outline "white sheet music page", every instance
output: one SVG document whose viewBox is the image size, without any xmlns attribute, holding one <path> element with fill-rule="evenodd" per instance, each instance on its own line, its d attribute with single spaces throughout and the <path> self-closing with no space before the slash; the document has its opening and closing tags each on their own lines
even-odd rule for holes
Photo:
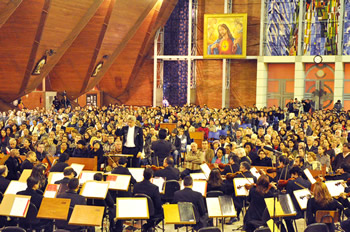
<svg viewBox="0 0 350 232">
<path fill-rule="evenodd" d="M 312 184 L 316 183 L 316 181 L 312 175 L 309 169 L 305 169 L 304 172 L 306 176 L 311 183 Z"/>
<path fill-rule="evenodd" d="M 57 181 L 61 180 L 65 177 L 64 176 L 63 172 L 53 172 L 49 174 L 51 176 L 50 183 L 48 184 L 53 184 Z"/>
<path fill-rule="evenodd" d="M 222 215 L 222 211 L 221 213 L 219 198 L 215 197 L 210 197 L 206 198 L 206 199 L 208 211 L 208 216 L 211 217 L 221 217 Z"/>
<path fill-rule="evenodd" d="M 207 178 L 205 174 L 203 173 L 191 173 L 190 176 L 191 176 L 193 180 L 207 180 Z"/>
<path fill-rule="evenodd" d="M 25 214 L 27 208 L 29 207 L 30 199 L 27 198 L 15 197 L 10 213 L 11 216 L 23 217 Z"/>
<path fill-rule="evenodd" d="M 255 168 L 257 167 L 252 167 L 250 170 L 253 175 L 254 175 L 258 180 L 260 176 L 261 176 L 257 169 Z"/>
<path fill-rule="evenodd" d="M 141 182 L 143 179 L 144 168 L 128 168 L 130 172 L 134 178 L 137 182 Z"/>
<path fill-rule="evenodd" d="M 93 172 L 83 172 L 85 171 L 81 172 L 81 174 L 79 178 L 79 183 L 82 184 L 86 182 L 87 181 L 94 180 L 94 175 L 97 173 Z"/>
<path fill-rule="evenodd" d="M 332 197 L 336 197 L 341 196 L 339 195 L 345 191 L 345 187 L 342 185 L 340 180 L 334 180 L 330 181 L 326 181 L 325 183 Z"/>
<path fill-rule="evenodd" d="M 17 194 L 17 192 L 26 190 L 27 186 L 27 183 L 16 181 L 11 181 L 5 192 L 5 194 Z"/>
<path fill-rule="evenodd" d="M 82 194 L 84 197 L 95 198 L 102 198 L 104 199 L 108 190 L 108 186 L 109 186 L 107 182 L 88 181 L 85 184 L 84 190 Z"/>
<path fill-rule="evenodd" d="M 201 164 L 200 167 L 204 174 L 205 174 L 206 178 L 207 179 L 208 179 L 211 171 L 207 163 L 203 163 L 205 164 Z"/>
<path fill-rule="evenodd" d="M 127 191 L 128 189 L 131 177 L 130 175 L 116 175 L 118 176 L 112 175 L 108 175 L 106 181 L 110 183 L 109 186 L 110 189 L 120 190 L 124 190 Z"/>
<path fill-rule="evenodd" d="M 77 176 L 79 176 L 85 166 L 86 165 L 81 164 L 73 163 L 69 166 L 72 167 L 77 174 Z"/>
<path fill-rule="evenodd" d="M 234 178 L 233 180 L 236 193 L 236 196 L 248 196 L 249 192 L 250 191 L 245 188 L 246 183 L 247 184 L 251 185 L 250 184 L 254 183 L 254 182 L 253 178 Z"/>
<path fill-rule="evenodd" d="M 200 192 L 204 197 L 206 194 L 207 182 L 205 181 L 199 181 L 194 180 L 193 183 L 193 185 L 192 190 L 195 191 Z"/>
<path fill-rule="evenodd" d="M 148 206 L 147 199 L 145 198 L 135 198 L 131 199 L 129 198 L 125 199 L 121 198 L 117 198 L 118 212 L 117 211 L 118 218 L 146 218 L 148 214 Z"/>
<path fill-rule="evenodd" d="M 155 177 L 151 179 L 151 182 L 157 186 L 159 190 L 160 193 L 163 192 L 165 179 L 161 177 Z"/>
<path fill-rule="evenodd" d="M 299 190 L 295 190 L 293 193 L 301 209 L 304 210 L 307 208 L 307 204 L 308 200 L 311 196 L 310 190 L 308 189 L 301 189 Z"/>
</svg>

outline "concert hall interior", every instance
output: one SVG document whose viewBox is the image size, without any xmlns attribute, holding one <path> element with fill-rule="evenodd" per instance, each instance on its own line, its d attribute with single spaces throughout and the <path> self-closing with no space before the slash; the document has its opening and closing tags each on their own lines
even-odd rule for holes
<svg viewBox="0 0 350 232">
<path fill-rule="evenodd" d="M 350 232 L 350 0 L 0 0 L 0 232 L 46 231 L 109 231 L 113 232 L 194 231 L 204 232 L 243 231 L 249 232 L 340 231 Z"/>
</svg>

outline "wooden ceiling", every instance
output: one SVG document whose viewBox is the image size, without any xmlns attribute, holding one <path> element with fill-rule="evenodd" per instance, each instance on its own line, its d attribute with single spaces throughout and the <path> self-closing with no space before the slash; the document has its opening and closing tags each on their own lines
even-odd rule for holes
<svg viewBox="0 0 350 232">
<path fill-rule="evenodd" d="M 128 89 L 135 80 L 152 46 L 154 36 L 159 27 L 164 25 L 178 1 L 176 0 L 76 0 L 72 1 L 62 0 L 5 0 L 0 2 L 0 54 L 2 61 L 0 65 L 0 107 L 36 89 L 47 76 L 48 90 L 60 92 L 66 90 L 69 98 L 74 99 L 88 91 L 98 84 L 99 88 L 111 97 L 119 100 L 128 95 Z M 46 62 L 39 75 L 32 75 L 35 65 L 46 55 Z M 96 76 L 91 77 L 97 65 L 102 62 L 104 63 Z"/>
</svg>

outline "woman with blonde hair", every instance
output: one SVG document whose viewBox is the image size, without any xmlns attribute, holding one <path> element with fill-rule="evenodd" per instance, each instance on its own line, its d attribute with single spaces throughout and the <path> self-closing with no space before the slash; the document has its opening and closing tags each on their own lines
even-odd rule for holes
<svg viewBox="0 0 350 232">
<path fill-rule="evenodd" d="M 307 225 L 314 223 L 316 223 L 315 216 L 316 218 L 316 212 L 319 210 L 337 210 L 342 211 L 344 208 L 338 201 L 332 198 L 325 183 L 321 182 L 316 182 L 314 188 L 314 196 L 308 200 L 306 213 L 307 219 Z"/>
</svg>

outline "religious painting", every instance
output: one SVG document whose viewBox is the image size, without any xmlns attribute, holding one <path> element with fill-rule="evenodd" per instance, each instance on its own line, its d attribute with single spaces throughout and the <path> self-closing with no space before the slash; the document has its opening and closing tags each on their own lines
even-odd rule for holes
<svg viewBox="0 0 350 232">
<path fill-rule="evenodd" d="M 203 57 L 209 59 L 238 59 L 247 57 L 246 56 L 247 24 L 247 14 L 204 14 L 204 50 Z"/>
<path fill-rule="evenodd" d="M 41 73 L 42 68 L 43 68 L 46 63 L 46 61 L 47 57 L 45 56 L 43 56 L 37 63 L 35 66 L 34 71 L 33 69 L 32 75 L 40 75 Z"/>
<path fill-rule="evenodd" d="M 92 77 L 96 77 L 101 70 L 103 65 L 103 61 L 102 61 L 98 63 L 95 68 L 91 76 Z"/>
</svg>

